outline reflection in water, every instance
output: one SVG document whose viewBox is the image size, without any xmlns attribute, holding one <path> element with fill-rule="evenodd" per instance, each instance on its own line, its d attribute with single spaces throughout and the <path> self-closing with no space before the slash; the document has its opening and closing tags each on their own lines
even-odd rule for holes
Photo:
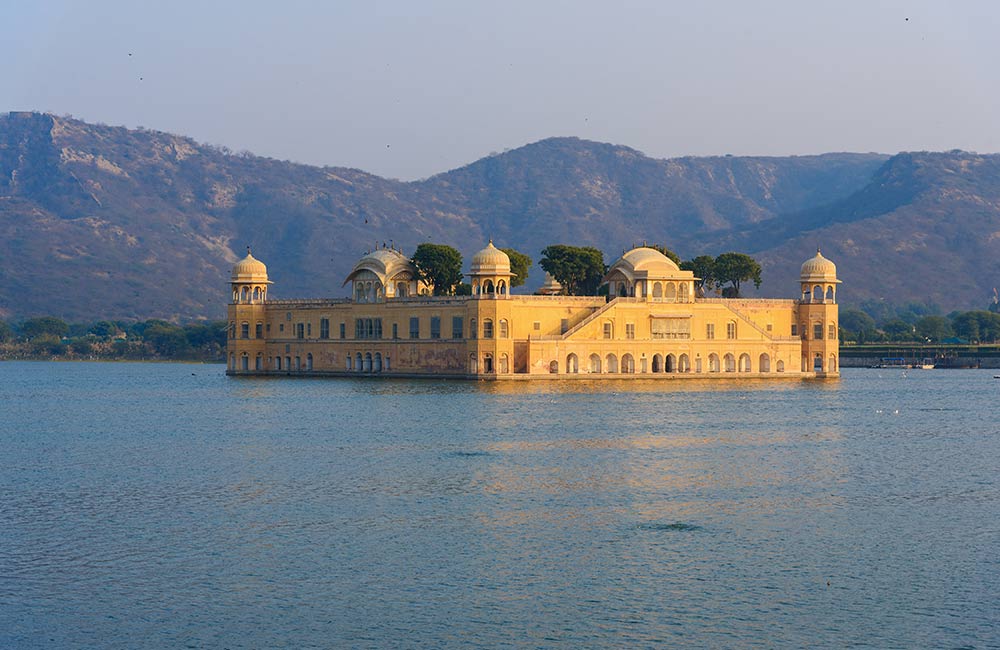
<svg viewBox="0 0 1000 650">
<path fill-rule="evenodd" d="M 999 546 L 1000 440 L 993 430 L 1000 409 L 989 373 L 923 373 L 904 380 L 849 370 L 841 382 L 782 381 L 460 382 L 423 381 L 226 379 L 222 368 L 140 364 L 38 364 L 0 363 L 0 450 L 0 647 L 134 647 L 136 638 L 151 647 L 412 647 L 483 646 L 654 647 L 988 647 L 999 637 L 994 592 L 1000 573 L 991 551 Z"/>
</svg>

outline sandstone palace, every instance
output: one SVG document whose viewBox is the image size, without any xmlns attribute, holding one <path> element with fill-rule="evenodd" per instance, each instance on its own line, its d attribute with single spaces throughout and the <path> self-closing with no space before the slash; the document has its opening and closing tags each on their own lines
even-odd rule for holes
<svg viewBox="0 0 1000 650">
<path fill-rule="evenodd" d="M 631 378 L 664 379 L 728 377 L 838 377 L 838 319 L 836 266 L 819 253 L 802 265 L 798 299 L 727 299 L 696 296 L 696 277 L 653 248 L 633 248 L 616 261 L 605 274 L 608 296 L 581 297 L 558 295 L 559 287 L 550 277 L 540 295 L 512 295 L 509 289 L 512 276 L 509 258 L 491 243 L 472 258 L 469 273 L 472 295 L 433 297 L 409 258 L 393 248 L 379 248 L 360 258 L 343 284 L 350 286 L 352 298 L 271 300 L 266 266 L 250 254 L 236 264 L 231 275 L 232 301 L 228 308 L 228 375 L 423 376 L 499 380 L 558 378 Z"/>
</svg>

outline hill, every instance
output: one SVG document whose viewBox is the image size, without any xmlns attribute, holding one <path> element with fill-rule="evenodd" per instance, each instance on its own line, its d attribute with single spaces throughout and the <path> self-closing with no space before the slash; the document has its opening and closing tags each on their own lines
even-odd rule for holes
<svg viewBox="0 0 1000 650">
<path fill-rule="evenodd" d="M 276 297 L 342 296 L 341 282 L 361 253 L 384 240 L 411 252 L 422 241 L 450 243 L 469 256 L 489 237 L 535 257 L 550 242 L 599 245 L 610 262 L 622 249 L 644 240 L 666 244 L 685 257 L 737 248 L 756 254 L 765 264 L 764 294 L 793 295 L 798 264 L 820 243 L 840 267 L 847 284 L 844 299 L 934 300 L 946 308 L 981 307 L 1000 277 L 995 263 L 1000 229 L 1000 157 L 960 153 L 882 155 L 842 153 L 791 157 L 712 157 L 657 160 L 630 148 L 569 138 L 549 138 L 415 183 L 386 179 L 354 169 L 308 166 L 231 152 L 166 133 L 93 124 L 41 113 L 10 113 L 0 120 L 0 318 L 48 314 L 66 318 L 217 318 L 223 313 L 229 269 L 248 244 L 270 266 Z M 535 266 L 529 286 L 540 283 L 542 274 Z"/>
</svg>

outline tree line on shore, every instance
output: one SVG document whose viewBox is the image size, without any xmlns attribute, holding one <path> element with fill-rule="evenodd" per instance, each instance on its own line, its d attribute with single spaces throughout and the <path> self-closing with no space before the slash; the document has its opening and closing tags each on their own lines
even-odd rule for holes
<svg viewBox="0 0 1000 650">
<path fill-rule="evenodd" d="M 938 306 L 914 303 L 903 306 L 896 306 L 888 303 L 871 301 L 861 303 L 859 308 L 842 309 L 840 313 L 840 334 L 842 343 L 859 344 L 901 342 L 933 344 L 1000 344 L 1000 307 L 994 301 L 986 310 L 955 311 L 944 316 Z"/>
<path fill-rule="evenodd" d="M 160 360 L 223 361 L 226 342 L 226 323 L 222 321 L 205 321 L 179 325 L 156 319 L 134 322 L 102 320 L 90 323 L 71 323 L 55 317 L 43 316 L 28 319 L 16 324 L 0 321 L 0 359 L 26 359 L 49 358 L 73 359 Z"/>
</svg>

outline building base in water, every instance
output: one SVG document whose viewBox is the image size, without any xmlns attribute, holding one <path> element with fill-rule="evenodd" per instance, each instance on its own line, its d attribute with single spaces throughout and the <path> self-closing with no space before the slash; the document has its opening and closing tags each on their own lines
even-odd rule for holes
<svg viewBox="0 0 1000 650">
<path fill-rule="evenodd" d="M 510 260 L 491 243 L 473 257 L 470 275 L 472 296 L 434 297 L 408 258 L 393 248 L 381 248 L 362 257 L 345 281 L 352 289 L 352 299 L 271 300 L 266 266 L 249 254 L 234 267 L 231 280 L 233 301 L 229 306 L 228 375 L 440 377 L 487 380 L 613 378 L 668 379 L 726 377 L 834 377 L 839 376 L 836 266 L 819 253 L 803 264 L 799 299 L 730 299 L 697 297 L 695 277 L 652 248 L 632 248 L 613 264 L 604 279 L 609 296 L 510 295 Z"/>
</svg>

